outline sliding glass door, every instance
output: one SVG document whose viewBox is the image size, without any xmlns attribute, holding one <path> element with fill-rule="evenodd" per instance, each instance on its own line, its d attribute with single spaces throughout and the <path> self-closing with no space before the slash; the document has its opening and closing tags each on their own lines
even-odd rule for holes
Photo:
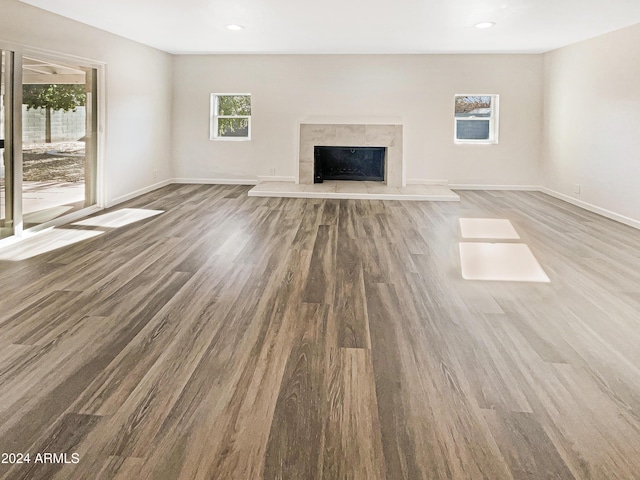
<svg viewBox="0 0 640 480">
<path fill-rule="evenodd" d="M 24 230 L 51 225 L 64 220 L 65 216 L 97 204 L 98 165 L 97 142 L 98 119 L 97 70 L 90 66 L 39 55 L 0 49 L 1 58 L 0 69 L 0 239 L 16 235 L 20 236 Z"/>
</svg>

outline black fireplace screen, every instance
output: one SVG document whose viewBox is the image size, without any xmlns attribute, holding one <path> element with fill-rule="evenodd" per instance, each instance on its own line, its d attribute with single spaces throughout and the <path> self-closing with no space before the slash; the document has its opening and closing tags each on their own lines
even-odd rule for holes
<svg viewBox="0 0 640 480">
<path fill-rule="evenodd" d="M 384 181 L 386 147 L 358 147 L 326 146 L 315 146 L 314 151 L 314 183 L 321 183 L 325 180 L 383 181 Z"/>
</svg>

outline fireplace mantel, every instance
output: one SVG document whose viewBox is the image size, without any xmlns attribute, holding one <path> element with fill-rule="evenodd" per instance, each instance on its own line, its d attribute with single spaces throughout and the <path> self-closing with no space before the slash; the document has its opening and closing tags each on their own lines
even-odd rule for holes
<svg viewBox="0 0 640 480">
<path fill-rule="evenodd" d="M 403 187 L 403 128 L 401 124 L 391 123 L 386 124 L 378 123 L 319 123 L 315 120 L 305 120 L 300 123 L 300 143 L 298 184 L 313 184 L 314 160 L 314 146 L 334 146 L 357 147 L 373 146 L 387 148 L 385 181 L 388 186 L 395 187 Z"/>
</svg>

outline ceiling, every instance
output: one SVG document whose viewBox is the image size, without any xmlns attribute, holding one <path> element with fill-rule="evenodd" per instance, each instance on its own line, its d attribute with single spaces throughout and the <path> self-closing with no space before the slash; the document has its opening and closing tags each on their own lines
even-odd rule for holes
<svg viewBox="0 0 640 480">
<path fill-rule="evenodd" d="M 541 53 L 640 22 L 640 0 L 286 0 L 21 0 L 38 7 L 172 53 Z M 473 27 L 478 22 L 496 22 L 493 28 L 482 30 Z M 245 30 L 231 31 L 225 27 L 229 24 L 244 25 Z"/>
</svg>

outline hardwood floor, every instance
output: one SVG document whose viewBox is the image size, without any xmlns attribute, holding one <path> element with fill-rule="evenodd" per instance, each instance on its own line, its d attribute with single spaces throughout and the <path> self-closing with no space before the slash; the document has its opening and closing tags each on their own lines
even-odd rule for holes
<svg viewBox="0 0 640 480">
<path fill-rule="evenodd" d="M 461 203 L 248 198 L 248 186 L 171 185 L 116 207 L 165 212 L 119 228 L 70 225 L 68 234 L 92 232 L 92 238 L 23 260 L 9 260 L 10 255 L 26 256 L 23 243 L 0 252 L 0 452 L 31 453 L 31 462 L 17 465 L 0 464 L 1 479 L 285 479 L 393 479 L 639 479 L 640 470 L 640 232 L 536 192 L 460 192 Z M 461 279 L 458 251 L 460 217 L 509 218 L 551 279 L 551 283 L 478 282 Z M 67 463 L 35 463 L 36 453 L 67 453 Z"/>
</svg>

